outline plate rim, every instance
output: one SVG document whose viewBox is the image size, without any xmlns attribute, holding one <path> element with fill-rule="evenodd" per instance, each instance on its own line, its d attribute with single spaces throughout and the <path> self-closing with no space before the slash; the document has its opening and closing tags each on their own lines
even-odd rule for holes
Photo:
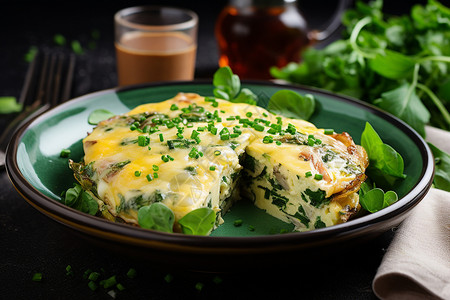
<svg viewBox="0 0 450 300">
<path fill-rule="evenodd" d="M 324 95 L 334 99 L 355 105 L 387 121 L 397 127 L 417 145 L 423 157 L 422 172 L 419 180 L 412 189 L 394 204 L 376 213 L 367 215 L 341 224 L 305 232 L 294 232 L 287 234 L 279 234 L 255 236 L 195 236 L 178 233 L 166 233 L 108 221 L 99 217 L 88 215 L 67 206 L 43 194 L 27 181 L 18 168 L 17 157 L 18 146 L 23 136 L 30 127 L 45 119 L 48 115 L 53 114 L 76 102 L 81 102 L 87 99 L 106 94 L 114 94 L 139 89 L 163 86 L 182 85 L 197 85 L 212 84 L 212 80 L 199 80 L 189 81 L 155 82 L 113 88 L 92 92 L 72 99 L 55 107 L 41 115 L 29 120 L 16 130 L 8 146 L 6 153 L 6 170 L 12 184 L 22 197 L 30 204 L 42 213 L 64 225 L 83 232 L 90 228 L 85 228 L 87 223 L 101 233 L 91 231 L 91 234 L 98 234 L 102 237 L 114 240 L 123 236 L 122 242 L 126 242 L 131 239 L 135 243 L 148 246 L 150 241 L 151 247 L 173 248 L 180 245 L 183 252 L 193 247 L 195 252 L 203 248 L 219 250 L 226 248 L 231 251 L 254 250 L 264 251 L 264 246 L 285 247 L 292 243 L 298 244 L 300 240 L 306 243 L 315 242 L 326 243 L 326 237 L 348 238 L 363 230 L 370 230 L 379 223 L 388 221 L 394 216 L 402 217 L 401 222 L 405 218 L 407 213 L 423 199 L 431 187 L 434 174 L 434 163 L 430 163 L 433 157 L 430 149 L 422 137 L 406 123 L 398 118 L 370 104 L 355 98 L 330 92 L 319 88 L 295 84 L 284 84 L 267 81 L 251 80 L 245 80 L 241 81 L 242 86 L 249 85 L 256 85 L 269 86 L 300 90 Z M 279 245 L 270 245 L 274 242 Z"/>
</svg>

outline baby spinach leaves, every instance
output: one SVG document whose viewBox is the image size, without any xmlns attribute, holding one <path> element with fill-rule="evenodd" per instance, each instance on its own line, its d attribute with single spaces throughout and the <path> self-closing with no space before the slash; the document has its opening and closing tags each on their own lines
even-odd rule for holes
<svg viewBox="0 0 450 300">
<path fill-rule="evenodd" d="M 388 191 L 385 193 L 382 189 L 371 186 L 368 182 L 364 182 L 361 186 L 359 194 L 360 198 L 360 203 L 363 208 L 371 213 L 376 212 L 394 203 L 398 200 L 397 194 L 393 191 Z"/>
<path fill-rule="evenodd" d="M 428 143 L 435 159 L 435 174 L 433 183 L 436 188 L 444 190 L 450 192 L 450 155 L 440 150 L 432 144 Z"/>
<path fill-rule="evenodd" d="M 404 178 L 407 176 L 403 174 L 404 168 L 404 164 L 403 159 L 399 153 L 389 145 L 383 143 L 383 142 L 377 133 L 370 124 L 366 122 L 365 128 L 361 136 L 361 144 L 365 149 L 368 155 L 369 159 L 369 168 L 374 168 L 380 170 L 383 174 L 393 176 L 399 178 Z"/>
<path fill-rule="evenodd" d="M 390 146 L 384 143 L 371 125 L 367 122 L 364 130 L 361 136 L 361 144 L 365 149 L 369 158 L 369 165 L 367 172 L 371 179 L 386 186 L 391 186 L 398 178 L 402 179 L 406 177 L 404 173 L 404 164 L 402 156 Z M 368 180 L 362 184 L 359 193 L 361 206 L 366 210 L 372 213 L 380 210 L 394 203 L 398 200 L 397 194 L 393 191 L 384 192 L 381 188 L 375 187 L 375 184 L 370 184 Z"/>
<path fill-rule="evenodd" d="M 138 222 L 141 227 L 147 229 L 151 229 L 171 233 L 173 232 L 173 227 L 175 219 L 175 215 L 171 209 L 162 203 L 157 202 L 150 205 L 141 207 L 138 211 Z"/>
<path fill-rule="evenodd" d="M 147 229 L 151 229 L 164 232 L 173 233 L 173 228 L 175 220 L 175 216 L 172 210 L 164 204 L 159 202 L 157 202 L 150 205 L 141 207 L 138 211 L 138 222 L 141 227 Z M 201 207 L 190 212 L 180 219 L 178 222 L 184 234 L 197 235 L 206 235 L 210 233 L 214 226 L 216 217 L 215 211 L 207 207 Z"/>
<path fill-rule="evenodd" d="M 322 49 L 310 48 L 302 54 L 303 58 L 302 63 L 292 63 L 281 69 L 274 67 L 270 70 L 273 77 L 291 82 L 314 86 L 351 96 L 376 105 L 402 119 L 425 137 L 424 125 L 429 123 L 433 126 L 450 130 L 449 93 L 445 86 L 448 82 L 450 57 L 449 45 L 450 35 L 450 9 L 435 0 L 430 0 L 424 5 L 413 5 L 410 14 L 399 16 L 385 15 L 382 10 L 383 1 L 377 0 L 366 3 L 357 0 L 354 8 L 347 10 L 343 16 L 343 38 Z"/>
<path fill-rule="evenodd" d="M 293 91 L 289 90 L 281 90 L 273 94 L 270 99 L 267 108 L 271 112 L 282 115 L 286 117 L 293 118 L 300 118 L 306 120 L 310 118 L 313 113 L 315 109 L 315 101 L 314 96 L 310 94 L 302 95 Z"/>
<path fill-rule="evenodd" d="M 241 89 L 241 83 L 239 77 L 233 73 L 230 67 L 226 66 L 218 69 L 215 73 L 213 79 L 214 91 L 213 89 L 214 96 L 223 99 L 236 103 L 247 103 L 252 105 L 256 105 L 257 100 L 257 96 L 250 90 L 246 88 Z"/>
<path fill-rule="evenodd" d="M 86 191 L 78 184 L 74 184 L 74 187 L 70 188 L 62 194 L 61 201 L 64 204 L 75 209 L 91 215 L 96 215 L 98 211 L 98 203 L 90 193 Z"/>
<path fill-rule="evenodd" d="M 202 207 L 194 210 L 190 212 L 180 219 L 178 223 L 181 225 L 182 230 L 184 234 L 197 235 L 206 235 L 210 233 L 214 226 L 216 218 L 216 212 L 210 208 L 206 207 Z"/>
</svg>

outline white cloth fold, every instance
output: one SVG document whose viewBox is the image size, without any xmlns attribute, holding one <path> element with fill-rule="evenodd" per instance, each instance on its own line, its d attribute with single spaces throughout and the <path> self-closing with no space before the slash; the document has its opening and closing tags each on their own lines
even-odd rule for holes
<svg viewBox="0 0 450 300">
<path fill-rule="evenodd" d="M 379 298 L 387 300 L 394 299 L 398 300 L 431 299 L 450 299 L 450 193 L 445 191 L 432 188 L 425 198 L 415 207 L 411 213 L 398 229 L 393 240 L 388 249 L 377 272 L 373 281 L 373 290 Z M 450 154 L 450 132 L 428 127 L 426 139 L 442 150 Z"/>
</svg>

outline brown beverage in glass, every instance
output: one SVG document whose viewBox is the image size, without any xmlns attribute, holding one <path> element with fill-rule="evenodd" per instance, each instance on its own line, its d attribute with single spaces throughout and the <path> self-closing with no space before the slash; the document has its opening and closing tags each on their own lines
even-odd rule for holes
<svg viewBox="0 0 450 300">
<path fill-rule="evenodd" d="M 133 84 L 139 82 L 163 81 L 168 80 L 192 80 L 194 76 L 196 50 L 196 46 L 190 37 L 185 34 L 177 32 L 158 33 L 134 32 L 129 32 L 122 36 L 119 43 L 115 43 L 119 84 L 124 85 Z"/>
</svg>

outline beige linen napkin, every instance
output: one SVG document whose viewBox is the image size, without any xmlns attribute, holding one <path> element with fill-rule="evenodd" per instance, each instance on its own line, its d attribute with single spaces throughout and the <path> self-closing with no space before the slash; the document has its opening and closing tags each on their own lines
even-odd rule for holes
<svg viewBox="0 0 450 300">
<path fill-rule="evenodd" d="M 425 198 L 414 208 L 410 216 L 402 223 L 389 247 L 375 276 L 373 283 L 373 290 L 379 298 L 388 300 L 393 299 L 412 299 L 450 299 L 450 193 L 432 188 Z M 427 131 L 427 140 L 446 152 L 450 153 L 450 132 L 429 127 Z"/>
</svg>

